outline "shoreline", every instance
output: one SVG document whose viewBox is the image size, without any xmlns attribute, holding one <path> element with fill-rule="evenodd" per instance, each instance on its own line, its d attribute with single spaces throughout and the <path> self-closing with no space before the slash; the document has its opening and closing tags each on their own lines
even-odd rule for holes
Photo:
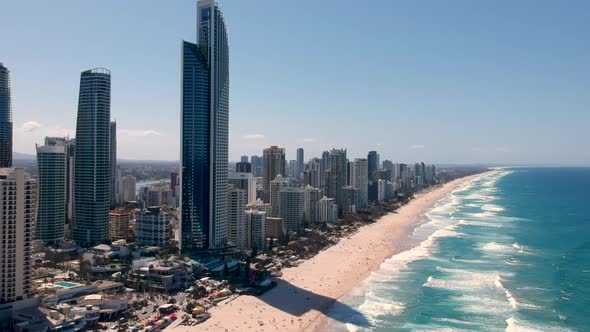
<svg viewBox="0 0 590 332">
<path fill-rule="evenodd" d="M 316 331 L 325 326 L 329 319 L 326 313 L 335 305 L 343 306 L 345 310 L 351 310 L 351 315 L 357 312 L 338 301 L 368 278 L 371 272 L 378 270 L 383 262 L 397 253 L 405 251 L 396 243 L 408 237 L 410 231 L 426 210 L 430 208 L 438 201 L 449 195 L 462 184 L 485 174 L 481 173 L 450 181 L 442 186 L 419 194 L 407 204 L 397 210 L 382 217 L 375 223 L 363 226 L 355 233 L 343 238 L 336 244 L 322 251 L 315 256 L 296 267 L 284 269 L 282 277 L 277 279 L 277 286 L 260 297 L 240 296 L 222 306 L 211 310 L 212 317 L 198 326 L 176 326 L 171 331 L 193 331 L 197 330 L 218 331 Z"/>
</svg>

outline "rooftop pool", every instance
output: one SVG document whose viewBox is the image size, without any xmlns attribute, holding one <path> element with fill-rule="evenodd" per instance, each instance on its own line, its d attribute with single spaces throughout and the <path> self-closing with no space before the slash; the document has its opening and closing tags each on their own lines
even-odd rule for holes
<svg viewBox="0 0 590 332">
<path fill-rule="evenodd" d="M 71 282 L 61 281 L 59 282 L 57 282 L 54 284 L 65 288 L 72 288 L 82 286 L 81 284 Z"/>
</svg>

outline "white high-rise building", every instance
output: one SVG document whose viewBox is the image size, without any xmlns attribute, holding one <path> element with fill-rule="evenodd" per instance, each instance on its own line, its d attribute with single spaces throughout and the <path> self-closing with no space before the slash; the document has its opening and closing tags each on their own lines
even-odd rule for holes
<svg viewBox="0 0 590 332">
<path fill-rule="evenodd" d="M 307 165 L 307 169 L 304 173 L 304 182 L 306 185 L 310 185 L 315 188 L 321 188 L 321 160 L 315 159 L 310 160 Z"/>
<path fill-rule="evenodd" d="M 247 204 L 253 204 L 256 200 L 256 184 L 252 173 L 236 172 L 230 172 L 228 178 L 228 184 L 232 185 L 236 188 L 245 190 L 247 197 Z"/>
<path fill-rule="evenodd" d="M 137 215 L 136 226 L 136 243 L 140 245 L 165 247 L 169 245 L 172 238 L 171 216 L 166 212 L 161 211 L 160 207 L 151 207 Z"/>
<path fill-rule="evenodd" d="M 56 243 L 64 240 L 65 234 L 65 230 L 67 218 L 67 195 L 66 191 L 67 187 L 67 168 L 66 145 L 46 145 L 36 147 L 37 153 L 38 177 L 38 199 L 35 238 L 46 243 Z"/>
<path fill-rule="evenodd" d="M 314 224 L 318 224 L 320 221 L 320 210 L 319 203 L 322 197 L 321 190 L 308 185 L 304 189 L 304 221 L 307 225 Z"/>
<path fill-rule="evenodd" d="M 236 245 L 239 250 L 244 250 L 248 248 L 247 229 L 245 232 L 244 228 L 246 225 L 246 213 L 245 213 L 247 202 L 247 194 L 246 190 L 234 187 L 230 185 L 230 189 L 228 189 L 229 213 L 229 217 L 230 221 L 229 226 L 229 238 L 230 242 Z"/>
<path fill-rule="evenodd" d="M 262 199 L 257 199 L 254 203 L 250 204 L 247 205 L 247 209 L 251 210 L 255 210 L 259 211 L 266 212 L 267 216 L 270 216 L 272 212 L 272 207 L 270 203 L 266 203 L 261 200 Z"/>
<path fill-rule="evenodd" d="M 290 187 L 286 187 L 280 191 L 280 216 L 283 220 L 283 226 L 285 233 L 294 232 L 298 233 L 302 230 L 304 215 L 304 192 L 298 188 Z"/>
<path fill-rule="evenodd" d="M 250 231 L 250 248 L 257 248 L 259 251 L 265 249 L 266 229 L 266 213 L 264 212 L 251 210 L 246 212 Z"/>
<path fill-rule="evenodd" d="M 270 182 L 270 201 L 272 208 L 271 217 L 280 217 L 280 191 L 284 188 L 289 187 L 289 181 L 285 179 L 280 173 L 276 178 L 276 179 Z"/>
<path fill-rule="evenodd" d="M 123 202 L 132 201 L 136 201 L 136 179 L 134 176 L 128 175 L 123 177 L 122 178 L 122 196 Z"/>
<path fill-rule="evenodd" d="M 334 199 L 324 196 L 320 201 L 320 223 L 334 223 L 336 220 L 338 209 Z"/>
<path fill-rule="evenodd" d="M 33 239 L 33 229 L 36 217 L 37 197 L 37 181 L 33 179 L 23 169 L 15 168 L 0 168 L 0 226 L 0 237 L 1 241 L 0 254 L 0 303 L 6 303 L 26 299 L 33 291 L 31 277 L 31 247 Z"/>
</svg>

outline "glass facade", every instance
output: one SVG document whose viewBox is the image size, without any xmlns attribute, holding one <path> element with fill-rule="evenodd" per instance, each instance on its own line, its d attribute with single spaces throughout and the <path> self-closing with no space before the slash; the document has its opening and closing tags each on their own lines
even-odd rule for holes
<svg viewBox="0 0 590 332">
<path fill-rule="evenodd" d="M 12 139 L 13 129 L 12 116 L 11 99 L 10 76 L 9 70 L 0 62 L 0 167 L 12 167 L 12 150 L 13 146 Z"/>
<path fill-rule="evenodd" d="M 181 250 L 203 250 L 223 247 L 228 243 L 229 229 L 227 179 L 229 96 L 229 63 L 227 35 L 223 15 L 214 1 L 202 0 L 198 2 L 197 24 L 198 34 L 198 44 L 183 42 L 182 49 L 182 131 L 181 136 L 182 141 L 181 228 Z"/>
<path fill-rule="evenodd" d="M 76 149 L 74 173 L 74 224 L 71 231 L 73 240 L 81 246 L 92 246 L 109 240 L 110 173 L 110 114 L 111 78 L 110 71 L 106 69 L 92 69 L 81 73 L 78 112 L 76 130 Z"/>
<path fill-rule="evenodd" d="M 67 187 L 67 158 L 65 145 L 56 145 L 54 146 L 41 146 L 37 147 L 38 182 L 38 200 L 36 230 L 35 235 L 36 239 L 48 243 L 53 243 L 58 242 L 64 239 L 65 227 L 67 216 L 67 195 L 66 191 Z"/>
</svg>

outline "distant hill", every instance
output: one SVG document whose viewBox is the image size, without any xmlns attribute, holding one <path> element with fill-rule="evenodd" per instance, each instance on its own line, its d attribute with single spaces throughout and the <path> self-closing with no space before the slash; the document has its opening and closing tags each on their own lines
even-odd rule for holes
<svg viewBox="0 0 590 332">
<path fill-rule="evenodd" d="M 16 160 L 36 160 L 36 156 L 31 154 L 20 153 L 18 152 L 13 152 L 13 159 Z"/>
</svg>

